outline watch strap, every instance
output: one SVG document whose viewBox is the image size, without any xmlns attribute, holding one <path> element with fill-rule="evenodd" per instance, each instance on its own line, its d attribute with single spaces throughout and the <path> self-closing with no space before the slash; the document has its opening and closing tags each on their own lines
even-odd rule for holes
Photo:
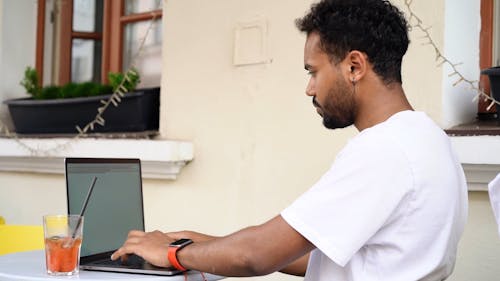
<svg viewBox="0 0 500 281">
<path fill-rule="evenodd" d="M 167 256 L 169 261 L 172 266 L 178 270 L 182 271 L 186 271 L 187 269 L 180 264 L 177 258 L 177 253 L 179 250 L 192 243 L 192 241 L 191 241 L 188 243 L 180 246 L 178 245 L 169 245 L 168 250 Z"/>
</svg>

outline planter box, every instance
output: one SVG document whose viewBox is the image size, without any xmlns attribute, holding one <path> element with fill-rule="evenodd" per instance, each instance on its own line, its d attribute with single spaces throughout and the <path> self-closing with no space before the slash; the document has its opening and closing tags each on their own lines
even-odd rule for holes
<svg viewBox="0 0 500 281">
<path fill-rule="evenodd" d="M 491 95 L 495 100 L 500 101 L 500 66 L 489 68 L 481 71 L 481 74 L 489 76 Z M 500 126 L 500 105 L 496 103 L 496 111 L 497 121 Z"/>
<path fill-rule="evenodd" d="M 77 134 L 76 125 L 82 128 L 95 118 L 98 107 L 102 106 L 101 100 L 106 100 L 112 95 L 102 95 L 100 96 L 64 99 L 42 100 L 35 100 L 31 98 L 25 98 L 8 100 L 4 102 L 8 107 L 17 133 L 22 134 Z M 96 125 L 93 130 L 88 133 L 99 132 L 128 132 L 157 131 L 159 127 L 159 96 L 160 88 L 149 88 L 147 89 L 139 89 L 133 92 L 126 93 L 117 107 L 110 105 L 102 115 L 105 120 L 105 126 Z"/>
</svg>

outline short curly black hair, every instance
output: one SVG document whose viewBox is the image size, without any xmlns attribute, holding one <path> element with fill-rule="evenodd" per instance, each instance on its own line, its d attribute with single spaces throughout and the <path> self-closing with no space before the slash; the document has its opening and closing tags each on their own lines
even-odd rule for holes
<svg viewBox="0 0 500 281">
<path fill-rule="evenodd" d="M 311 10 L 302 18 L 296 20 L 296 25 L 299 30 L 308 34 L 316 32 L 320 35 L 320 47 L 329 55 L 330 59 L 336 63 L 341 62 L 350 51 L 357 50 L 366 53 L 370 62 L 373 66 L 375 72 L 386 83 L 401 82 L 401 67 L 402 59 L 408 48 L 409 42 L 408 34 L 409 26 L 402 12 L 387 0 L 323 0 L 318 3 L 312 5 Z"/>
</svg>

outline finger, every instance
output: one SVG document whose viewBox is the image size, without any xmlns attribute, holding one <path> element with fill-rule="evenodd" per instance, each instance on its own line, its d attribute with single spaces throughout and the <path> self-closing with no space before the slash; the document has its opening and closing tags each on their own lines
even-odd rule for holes
<svg viewBox="0 0 500 281">
<path fill-rule="evenodd" d="M 126 264 L 128 260 L 129 256 L 128 254 L 124 254 L 120 256 L 120 254 L 115 253 L 117 252 L 113 253 L 110 257 L 110 259 L 114 261 L 115 260 L 121 259 L 120 260 L 122 264 Z"/>
<path fill-rule="evenodd" d="M 116 249 L 115 253 L 114 251 L 110 257 L 110 259 L 114 261 L 115 260 L 116 260 L 122 256 L 123 256 L 123 255 L 120 250 L 119 248 L 117 251 Z"/>
<path fill-rule="evenodd" d="M 130 254 L 134 254 L 135 244 L 123 244 L 125 245 L 121 247 L 117 250 L 111 255 L 111 260 L 117 260 L 117 259 L 122 257 L 122 256 Z"/>
<path fill-rule="evenodd" d="M 126 255 L 127 255 L 125 251 L 124 252 L 123 248 L 124 247 L 120 248 L 113 253 L 110 258 L 112 259 L 110 260 L 114 260 L 113 261 L 118 259 Z"/>
<path fill-rule="evenodd" d="M 139 236 L 132 234 L 132 236 L 129 232 L 129 236 L 122 246 L 122 247 L 117 250 L 111 255 L 111 259 L 114 260 L 118 259 L 118 258 L 128 254 L 135 253 L 134 250 L 141 241 L 145 235 L 143 231 L 142 234 L 138 232 Z"/>
<path fill-rule="evenodd" d="M 129 255 L 125 254 L 126 255 L 123 255 L 119 258 L 121 258 L 121 262 L 124 264 L 126 264 L 128 260 Z"/>
</svg>

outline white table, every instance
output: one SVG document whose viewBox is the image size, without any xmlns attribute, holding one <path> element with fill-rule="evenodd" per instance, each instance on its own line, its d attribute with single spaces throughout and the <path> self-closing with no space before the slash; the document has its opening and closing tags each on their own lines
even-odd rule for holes
<svg viewBox="0 0 500 281">
<path fill-rule="evenodd" d="M 161 281 L 184 281 L 184 275 L 168 276 L 143 275 L 137 274 L 113 273 L 81 270 L 78 276 L 50 276 L 46 274 L 45 258 L 45 254 L 42 249 L 41 251 L 30 251 L 4 255 L 0 255 L 0 280 L 3 281 L 23 280 L 27 281 L 38 280 L 89 280 L 98 281 L 121 280 Z M 188 271 L 188 281 L 202 281 L 203 279 L 200 273 L 195 271 Z M 223 279 L 223 277 L 204 273 L 205 277 L 210 281 Z"/>
</svg>

